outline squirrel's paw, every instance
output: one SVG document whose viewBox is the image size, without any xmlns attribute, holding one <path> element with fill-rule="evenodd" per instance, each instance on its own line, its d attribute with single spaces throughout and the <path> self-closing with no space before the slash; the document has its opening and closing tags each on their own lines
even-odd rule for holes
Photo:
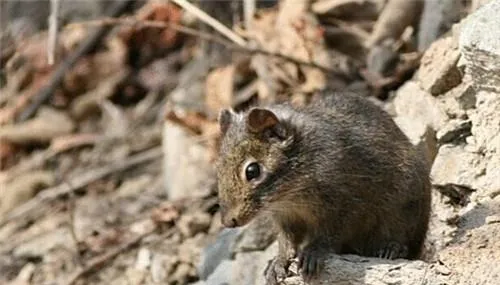
<svg viewBox="0 0 500 285">
<path fill-rule="evenodd" d="M 323 252 L 320 248 L 314 247 L 307 247 L 299 252 L 298 257 L 298 267 L 302 275 L 305 282 L 307 283 L 322 270 L 325 261 L 325 257 Z"/>
<path fill-rule="evenodd" d="M 288 262 L 276 257 L 269 264 L 265 270 L 264 275 L 265 273 L 266 283 L 268 285 L 274 285 L 281 284 L 287 276 L 287 272 Z"/>
<path fill-rule="evenodd" d="M 406 258 L 408 254 L 408 247 L 403 245 L 398 242 L 390 242 L 385 245 L 385 246 L 381 248 L 376 252 L 376 256 L 380 258 L 389 259 Z"/>
</svg>

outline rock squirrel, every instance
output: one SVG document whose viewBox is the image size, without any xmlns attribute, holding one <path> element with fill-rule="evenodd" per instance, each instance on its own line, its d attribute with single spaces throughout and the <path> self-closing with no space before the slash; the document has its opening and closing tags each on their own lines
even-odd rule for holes
<svg viewBox="0 0 500 285">
<path fill-rule="evenodd" d="M 259 213 L 269 214 L 280 228 L 279 253 L 266 272 L 268 282 L 272 284 L 285 277 L 290 248 L 298 257 L 300 271 L 306 280 L 313 278 L 323 266 L 326 255 L 330 253 L 352 254 L 393 259 L 398 258 L 414 259 L 419 257 L 428 228 L 431 197 L 430 191 L 429 166 L 423 153 L 413 146 L 387 113 L 368 100 L 355 94 L 322 92 L 319 99 L 304 107 L 293 107 L 287 104 L 274 105 L 267 107 L 254 107 L 244 112 L 236 113 L 228 109 L 220 111 L 219 122 L 222 136 L 217 167 L 218 189 L 223 224 L 228 227 L 244 226 Z"/>
</svg>

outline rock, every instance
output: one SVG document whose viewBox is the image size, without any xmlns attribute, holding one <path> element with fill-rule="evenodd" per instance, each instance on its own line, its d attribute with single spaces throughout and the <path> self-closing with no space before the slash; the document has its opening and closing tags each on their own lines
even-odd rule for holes
<svg viewBox="0 0 500 285">
<path fill-rule="evenodd" d="M 438 150 L 437 146 L 436 133 L 432 128 L 421 121 L 413 119 L 409 117 L 403 116 L 398 116 L 393 119 L 398 126 L 408 138 L 412 144 L 416 146 L 424 152 L 427 159 L 431 164 L 434 160 Z"/>
<path fill-rule="evenodd" d="M 206 240 L 205 235 L 200 233 L 193 237 L 185 240 L 183 242 L 178 248 L 178 252 L 177 256 L 178 256 L 180 262 L 191 264 L 199 264 L 199 260 L 201 253 L 203 249 L 206 245 Z"/>
<path fill-rule="evenodd" d="M 233 248 L 233 252 L 244 252 L 262 250 L 266 248 L 275 240 L 276 236 L 276 230 L 272 220 L 265 216 L 260 216 L 253 221 L 247 226 L 238 234 L 237 240 Z"/>
<path fill-rule="evenodd" d="M 189 280 L 191 280 L 195 278 L 196 277 L 196 273 L 194 268 L 193 268 L 191 264 L 184 263 L 180 263 L 175 270 L 173 274 L 169 277 L 169 282 L 166 284 L 187 284 Z M 137 284 L 139 283 L 134 283 Z"/>
<path fill-rule="evenodd" d="M 417 77 L 421 87 L 426 91 L 434 95 L 439 95 L 447 91 L 460 84 L 462 78 L 462 74 L 457 65 L 460 55 L 458 47 L 451 37 L 447 37 L 434 42 L 426 52 L 422 58 L 420 67 L 417 73 Z"/>
<path fill-rule="evenodd" d="M 106 223 L 117 219 L 115 211 L 110 211 L 112 205 L 109 200 L 90 195 L 77 200 L 75 206 L 73 228 L 76 238 L 81 241 L 92 235 L 95 232 L 99 232 L 106 228 Z"/>
<path fill-rule="evenodd" d="M 500 162 L 499 156 L 500 152 L 500 93 L 485 91 L 480 90 L 476 95 L 476 108 L 468 113 L 471 119 L 472 125 L 471 131 L 473 136 L 468 142 L 470 147 L 475 151 L 479 152 L 484 156 L 483 160 L 486 165 L 485 172 L 478 187 L 480 190 L 478 195 L 485 196 L 489 196 L 500 188 Z"/>
<path fill-rule="evenodd" d="M 476 100 L 476 93 L 473 87 L 471 82 L 466 80 L 457 86 L 453 88 L 444 94 L 437 97 L 441 108 L 446 113 L 449 118 L 454 119 L 468 119 L 467 111 L 471 109 L 475 108 Z"/>
<path fill-rule="evenodd" d="M 498 284 L 500 281 L 500 267 L 492 264 L 497 264 L 500 259 L 500 239 L 497 238 L 500 234 L 500 223 L 493 223 L 469 230 L 464 242 L 459 242 L 445 249 L 438 254 L 438 260 L 452 272 L 448 277 L 446 284 L 474 285 L 475 284 Z M 436 284 L 432 282 L 428 284 Z"/>
<path fill-rule="evenodd" d="M 485 223 L 487 224 L 500 223 L 500 215 L 490 215 L 492 216 L 487 216 L 485 219 Z"/>
<path fill-rule="evenodd" d="M 318 277 L 307 284 L 312 285 L 340 284 L 345 285 L 386 284 L 420 284 L 424 282 L 427 284 L 457 284 L 450 281 L 450 277 L 442 274 L 432 265 L 422 261 L 392 260 L 386 260 L 374 258 L 368 258 L 351 255 L 331 255 L 326 262 L 325 268 Z M 294 276 L 286 278 L 284 284 L 289 285 L 306 285 L 300 276 Z M 291 267 L 296 269 L 296 263 L 294 262 Z"/>
<path fill-rule="evenodd" d="M 200 262 L 198 266 L 198 272 L 201 280 L 206 280 L 208 277 L 215 269 L 220 264 L 225 260 L 229 260 L 233 255 L 232 250 L 241 230 L 240 228 L 226 228 L 221 231 L 218 235 L 214 243 L 206 247 L 203 251 L 200 257 Z"/>
<path fill-rule="evenodd" d="M 436 98 L 420 88 L 417 83 L 410 81 L 399 88 L 393 101 L 395 113 L 399 116 L 405 116 L 417 121 L 419 121 L 429 126 L 434 130 L 437 131 L 445 124 L 448 119 L 447 115 L 440 107 Z"/>
<path fill-rule="evenodd" d="M 164 124 L 163 138 L 164 164 L 165 180 L 167 193 L 169 200 L 176 200 L 184 198 L 206 197 L 210 192 L 212 187 L 215 183 L 215 177 L 214 168 L 210 160 L 210 155 L 208 149 L 193 135 L 187 130 L 181 126 L 167 120 Z"/>
<path fill-rule="evenodd" d="M 25 242 L 18 246 L 13 250 L 13 255 L 18 258 L 43 258 L 50 251 L 56 248 L 74 249 L 76 246 L 73 238 L 69 229 L 69 228 L 62 227 L 50 232 L 40 235 L 29 241 Z"/>
<path fill-rule="evenodd" d="M 211 217 L 209 214 L 202 212 L 196 212 L 194 213 L 189 213 L 182 215 L 180 219 L 177 224 L 177 225 L 181 232 L 185 237 L 192 237 L 197 234 L 201 232 L 206 232 L 210 225 L 211 221 Z"/>
<path fill-rule="evenodd" d="M 421 89 L 417 83 L 410 81 L 401 86 L 397 93 L 392 103 L 393 111 L 395 115 L 394 120 L 401 129 L 414 145 L 419 146 L 426 155 L 429 161 L 432 162 L 437 154 L 437 147 L 436 132 L 442 128 L 446 124 L 448 117 L 445 112 L 438 103 L 438 99 Z"/>
<path fill-rule="evenodd" d="M 450 198 L 437 191 L 432 191 L 432 209 L 429 230 L 426 243 L 430 245 L 425 246 L 431 253 L 426 255 L 431 258 L 435 252 L 440 250 L 453 241 L 455 233 L 457 229 L 458 211 L 450 202 Z"/>
<path fill-rule="evenodd" d="M 449 143 L 461 143 L 465 142 L 465 138 L 471 135 L 471 124 L 470 120 L 451 120 L 446 124 L 437 132 L 436 137 L 440 144 Z"/>
<path fill-rule="evenodd" d="M 470 74 L 474 81 L 475 88 L 493 90 L 500 93 L 500 28 L 500 17 L 498 17 L 500 10 L 500 0 L 492 0 L 467 17 L 464 21 L 460 32 L 459 41 L 459 46 L 466 65 L 466 73 Z"/>
<path fill-rule="evenodd" d="M 37 192 L 44 188 L 52 186 L 55 181 L 54 173 L 47 171 L 31 171 L 31 172 L 21 175 L 16 176 L 12 181 L 3 185 L 3 182 L 0 182 L 0 218 L 6 213 L 18 206 L 26 202 L 36 195 Z"/>
<path fill-rule="evenodd" d="M 266 283 L 264 277 L 264 272 L 270 260 L 274 258 L 277 253 L 277 243 L 274 243 L 264 251 L 257 251 L 241 253 L 237 254 L 235 260 L 224 260 L 208 278 L 208 279 L 201 284 L 207 285 L 234 284 L 260 285 Z"/>
<path fill-rule="evenodd" d="M 476 110 L 470 114 L 472 122 L 472 133 L 475 139 L 475 143 L 482 149 L 485 149 L 487 152 L 499 154 L 500 152 L 500 115 L 500 93 L 481 91 L 476 94 Z"/>
<path fill-rule="evenodd" d="M 451 29 L 452 25 L 460 20 L 463 13 L 466 8 L 463 1 L 449 0 L 440 1 L 432 0 L 424 0 L 424 5 L 418 31 L 418 51 L 424 51 L 435 41 L 442 35 Z"/>
<path fill-rule="evenodd" d="M 46 143 L 54 138 L 71 133 L 76 126 L 66 112 L 59 111 L 48 107 L 42 107 L 35 118 L 13 125 L 0 126 L 0 140 L 5 140 L 13 143 L 26 144 L 35 142 L 42 143 Z"/>
<path fill-rule="evenodd" d="M 176 256 L 157 253 L 154 253 L 152 258 L 150 272 L 151 270 L 151 277 L 154 283 L 159 283 L 163 283 L 162 284 L 166 282 L 167 278 L 173 271 L 175 267 L 178 263 L 178 260 Z"/>
<path fill-rule="evenodd" d="M 243 228 L 230 229 L 226 228 L 219 234 L 215 242 L 211 245 L 204 249 L 200 259 L 200 263 L 198 269 L 201 279 L 205 280 L 223 260 L 227 260 L 242 252 L 252 252 L 265 250 L 275 240 L 276 234 L 275 228 L 271 220 L 265 216 L 260 216 Z"/>
<path fill-rule="evenodd" d="M 475 185 L 477 185 L 479 176 L 484 175 L 485 166 L 483 161 L 481 155 L 467 151 L 464 146 L 460 145 L 456 146 L 450 145 L 444 145 L 440 147 L 431 171 L 431 176 L 433 183 L 443 185 L 451 183 L 459 185 L 463 185 L 470 188 L 475 188 Z"/>
</svg>

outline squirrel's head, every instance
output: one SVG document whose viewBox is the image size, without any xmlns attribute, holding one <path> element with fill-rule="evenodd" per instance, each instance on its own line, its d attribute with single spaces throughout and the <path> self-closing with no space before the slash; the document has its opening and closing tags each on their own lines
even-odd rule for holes
<svg viewBox="0 0 500 285">
<path fill-rule="evenodd" d="M 223 224 L 228 227 L 234 227 L 244 225 L 257 215 L 262 208 L 272 201 L 273 194 L 276 190 L 274 183 L 279 176 L 278 172 L 282 170 L 287 162 L 286 151 L 293 140 L 292 131 L 284 120 L 280 120 L 276 113 L 268 109 L 262 108 L 253 108 L 244 113 L 235 113 L 229 110 L 222 110 L 219 115 L 219 124 L 222 136 L 219 158 L 217 164 L 218 192 Z"/>
</svg>

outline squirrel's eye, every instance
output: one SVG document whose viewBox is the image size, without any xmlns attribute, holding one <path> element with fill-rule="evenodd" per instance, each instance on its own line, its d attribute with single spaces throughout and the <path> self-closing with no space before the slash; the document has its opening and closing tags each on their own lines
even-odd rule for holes
<svg viewBox="0 0 500 285">
<path fill-rule="evenodd" d="M 245 174 L 247 181 L 250 181 L 259 177 L 261 173 L 261 170 L 259 164 L 255 162 L 253 162 L 248 165 L 245 170 Z"/>
</svg>

